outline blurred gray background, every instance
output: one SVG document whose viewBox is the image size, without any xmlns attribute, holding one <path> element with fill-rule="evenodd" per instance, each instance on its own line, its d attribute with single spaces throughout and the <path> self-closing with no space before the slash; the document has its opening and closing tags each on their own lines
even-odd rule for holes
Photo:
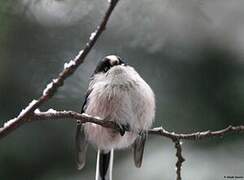
<svg viewBox="0 0 244 180">
<path fill-rule="evenodd" d="M 99 60 L 109 54 L 116 54 L 121 56 L 130 64 L 134 66 L 141 75 L 152 87 L 155 92 L 157 100 L 157 112 L 154 126 L 162 126 L 170 131 L 181 132 L 189 132 L 203 130 L 215 130 L 223 128 L 230 124 L 235 125 L 244 124 L 244 0 L 121 0 L 114 12 L 106 30 L 87 58 L 85 62 L 48 103 L 41 107 L 42 111 L 50 108 L 80 111 L 89 78 Z M 7 120 L 14 117 L 34 98 L 39 97 L 48 82 L 57 75 L 63 68 L 63 64 L 73 58 L 84 45 L 100 20 L 108 4 L 107 0 L 0 0 L 0 109 L 1 125 Z M 89 148 L 88 161 L 84 170 L 77 172 L 74 157 L 74 143 L 75 121 L 65 121 L 36 122 L 25 125 L 0 141 L 0 180 L 71 180 L 94 179 L 96 153 L 93 147 Z M 183 179 L 194 180 L 220 180 L 232 175 L 244 176 L 244 144 L 243 135 L 229 135 L 223 138 L 216 138 L 195 142 L 183 141 L 183 155 L 186 159 L 183 165 Z M 175 164 L 176 160 L 174 147 L 170 140 L 159 137 L 150 137 L 146 146 L 144 162 L 142 168 L 138 169 L 134 167 L 130 148 L 115 153 L 115 161 L 114 180 L 128 179 L 155 180 L 161 179 L 168 180 L 175 179 Z"/>
</svg>

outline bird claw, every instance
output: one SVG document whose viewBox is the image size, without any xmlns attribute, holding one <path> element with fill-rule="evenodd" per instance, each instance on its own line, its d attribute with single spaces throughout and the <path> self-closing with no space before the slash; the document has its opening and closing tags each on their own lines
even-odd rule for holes
<svg viewBox="0 0 244 180">
<path fill-rule="evenodd" d="M 125 132 L 130 130 L 130 128 L 129 124 L 122 124 L 118 123 L 117 125 L 118 125 L 120 134 L 122 137 L 125 133 Z"/>
</svg>

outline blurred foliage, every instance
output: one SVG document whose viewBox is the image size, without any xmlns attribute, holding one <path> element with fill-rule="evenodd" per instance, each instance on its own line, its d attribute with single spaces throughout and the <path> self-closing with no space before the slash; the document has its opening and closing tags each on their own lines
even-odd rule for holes
<svg viewBox="0 0 244 180">
<path fill-rule="evenodd" d="M 154 126 L 163 126 L 169 130 L 177 132 L 189 132 L 209 129 L 213 130 L 220 129 L 230 124 L 234 125 L 243 124 L 244 92 L 244 65 L 243 60 L 244 38 L 243 2 L 239 1 L 232 3 L 226 0 L 213 2 L 197 0 L 170 1 L 157 0 L 151 3 L 144 0 L 140 2 L 126 0 L 120 2 L 106 30 L 84 63 L 74 75 L 66 81 L 64 86 L 59 90 L 56 96 L 40 109 L 45 110 L 50 108 L 80 111 L 81 106 L 90 76 L 99 60 L 107 54 L 117 54 L 124 58 L 129 64 L 133 65 L 152 87 L 155 92 L 157 100 L 157 113 Z M 107 1 L 49 0 L 40 1 L 36 0 L 5 1 L 0 0 L 0 107 L 1 125 L 7 120 L 14 117 L 34 98 L 39 96 L 47 83 L 61 71 L 64 63 L 76 55 L 98 23 L 106 7 Z M 88 157 L 88 163 L 84 171 L 78 172 L 75 167 L 74 154 L 74 137 L 75 123 L 65 120 L 52 122 L 37 122 L 25 125 L 1 140 L 0 149 L 0 179 L 14 180 L 39 179 L 93 179 L 95 171 L 95 152 L 91 146 Z M 188 142 L 184 146 L 183 153 L 187 158 L 187 162 L 183 166 L 183 178 L 188 179 L 195 179 L 196 172 L 203 168 L 199 179 L 213 179 L 222 178 L 227 172 L 242 176 L 240 167 L 244 167 L 243 147 L 243 136 L 231 135 L 222 139 L 212 139 L 199 142 Z M 160 138 L 151 138 L 149 142 L 150 148 L 146 149 L 144 167 L 139 170 L 133 167 L 131 155 L 129 150 L 120 151 L 120 156 L 116 158 L 114 178 L 119 179 L 132 179 L 136 178 L 145 179 L 157 179 L 162 176 L 166 179 L 172 179 L 174 175 L 174 165 L 175 161 L 173 145 Z M 203 161 L 203 167 L 198 167 Z M 154 165 L 154 170 L 148 170 Z M 213 172 L 214 167 L 219 171 Z M 224 11 L 217 11 L 220 7 Z M 217 169 L 217 161 L 220 165 Z M 210 159 L 206 156 L 211 154 Z"/>
</svg>

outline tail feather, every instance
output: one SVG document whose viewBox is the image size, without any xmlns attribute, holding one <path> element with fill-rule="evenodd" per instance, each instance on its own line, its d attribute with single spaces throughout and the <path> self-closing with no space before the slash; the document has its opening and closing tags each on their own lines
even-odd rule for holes
<svg viewBox="0 0 244 180">
<path fill-rule="evenodd" d="M 112 176 L 113 160 L 113 155 L 114 151 L 112 150 L 108 152 L 102 151 L 103 150 L 98 150 L 97 157 L 96 175 L 96 180 L 112 180 Z"/>
<path fill-rule="evenodd" d="M 77 125 L 75 141 L 76 141 L 76 161 L 78 170 L 80 170 L 85 166 L 86 160 L 86 155 L 88 144 L 87 140 L 86 139 L 83 127 L 79 122 Z"/>
<path fill-rule="evenodd" d="M 146 133 L 141 133 L 136 139 L 133 146 L 134 162 L 136 167 L 139 168 L 141 167 L 143 159 L 144 148 L 147 135 Z"/>
</svg>

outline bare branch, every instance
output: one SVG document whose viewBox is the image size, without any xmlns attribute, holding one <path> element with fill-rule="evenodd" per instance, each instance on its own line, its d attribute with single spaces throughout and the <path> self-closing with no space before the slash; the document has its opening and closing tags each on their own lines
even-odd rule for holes
<svg viewBox="0 0 244 180">
<path fill-rule="evenodd" d="M 109 121 L 105 119 L 101 119 L 100 117 L 94 117 L 84 113 L 81 114 L 73 111 L 58 111 L 51 109 L 49 109 L 49 110 L 45 112 L 41 112 L 38 110 L 35 111 L 33 117 L 33 121 L 53 120 L 64 119 L 79 120 L 81 124 L 82 123 L 86 123 L 88 122 L 96 124 L 104 127 L 113 129 L 119 132 L 121 131 L 120 126 L 115 123 L 116 122 Z"/>
<path fill-rule="evenodd" d="M 162 136 L 170 139 L 174 142 L 176 150 L 176 155 L 177 159 L 176 166 L 176 180 L 181 180 L 181 171 L 182 165 L 185 160 L 182 155 L 181 139 L 190 140 L 194 140 L 194 141 L 203 139 L 204 138 L 217 137 L 221 137 L 231 132 L 238 133 L 244 133 L 244 125 L 239 125 L 241 126 L 228 126 L 228 127 L 221 130 L 215 131 L 208 131 L 198 132 L 187 134 L 177 134 L 173 132 L 170 132 L 166 130 L 161 127 L 155 128 L 148 130 L 149 134 Z M 96 124 L 107 128 L 111 128 L 121 133 L 121 129 L 119 125 L 114 122 L 103 119 L 99 117 L 94 117 L 84 113 L 81 114 L 73 111 L 58 111 L 51 109 L 45 112 L 42 112 L 38 109 L 37 108 L 29 119 L 29 122 L 48 120 L 68 119 L 75 120 L 79 120 L 80 123 L 87 123 L 87 122 Z M 5 127 L 9 126 L 15 119 L 5 122 L 4 127 Z M 0 131 L 1 133 L 1 128 Z"/>
<path fill-rule="evenodd" d="M 150 130 L 149 129 L 149 134 L 159 135 L 165 137 L 170 138 L 175 144 L 177 161 L 176 164 L 176 180 L 181 180 L 181 172 L 182 164 L 185 160 L 182 155 L 181 139 L 190 140 L 195 140 L 193 141 L 200 140 L 205 138 L 216 137 L 221 137 L 232 132 L 235 133 L 244 133 L 244 127 L 243 125 L 237 126 L 233 126 L 229 125 L 229 126 L 223 129 L 216 131 L 209 131 L 211 130 L 201 132 L 197 132 L 186 134 L 177 134 L 173 132 L 170 132 L 166 130 L 162 127 L 154 128 Z"/>
<path fill-rule="evenodd" d="M 94 117 L 84 113 L 81 114 L 73 111 L 59 111 L 51 109 L 45 112 L 42 112 L 38 109 L 36 109 L 34 113 L 30 116 L 28 120 L 24 121 L 23 122 L 22 124 L 26 122 L 30 122 L 48 120 L 68 119 L 75 120 L 80 120 L 81 123 L 86 123 L 88 122 L 103 126 L 107 128 L 111 128 L 119 132 L 121 131 L 121 129 L 119 125 L 114 122 L 103 119 L 99 117 Z M 182 139 L 189 140 L 200 140 L 205 138 L 216 137 L 221 137 L 227 134 L 232 132 L 235 133 L 244 133 L 244 125 L 236 126 L 231 126 L 231 125 L 223 129 L 216 131 L 212 131 L 208 130 L 208 131 L 197 132 L 186 134 L 178 134 L 174 132 L 170 132 L 166 130 L 162 127 L 159 127 L 148 130 L 148 133 L 153 135 L 157 135 L 168 138 L 174 141 L 178 141 Z M 3 128 L 0 128 L 0 132 L 9 126 L 11 126 L 18 117 L 8 121 L 5 123 Z M 24 111 L 30 106 L 27 106 L 27 107 Z M 21 112 L 19 116 L 21 116 Z M 30 105 L 31 106 L 32 102 Z"/>
<path fill-rule="evenodd" d="M 68 63 L 66 63 L 64 68 L 57 78 L 52 80 L 43 91 L 43 94 L 37 100 L 33 100 L 16 118 L 9 120 L 6 124 L 5 122 L 6 125 L 1 128 L 0 129 L 0 138 L 4 137 L 15 129 L 17 128 L 25 122 L 29 120 L 33 115 L 33 111 L 38 108 L 45 102 L 49 100 L 63 84 L 65 79 L 72 75 L 77 69 L 79 65 L 83 63 L 87 55 L 90 51 L 102 33 L 105 29 L 112 12 L 117 4 L 119 0 L 112 0 L 110 1 L 109 2 L 109 6 L 100 24 L 96 29 L 91 35 L 83 50 L 81 50 L 77 56 Z"/>
<path fill-rule="evenodd" d="M 182 154 L 182 144 L 180 140 L 182 139 L 191 140 L 199 140 L 205 138 L 214 137 L 219 136 L 217 137 L 221 137 L 231 132 L 235 132 L 237 133 L 244 132 L 244 125 L 239 125 L 241 126 L 228 126 L 228 127 L 221 130 L 215 131 L 207 131 L 199 132 L 188 134 L 177 134 L 173 132 L 169 132 L 161 127 L 149 130 L 149 134 L 154 134 L 169 138 L 174 142 L 176 150 L 176 155 L 177 159 L 176 166 L 176 180 L 180 180 L 182 179 L 181 175 L 181 171 L 182 165 L 185 160 Z M 108 128 L 112 128 L 118 131 L 119 133 L 120 129 L 119 126 L 115 123 L 110 121 L 104 120 L 98 117 L 93 117 L 84 113 L 82 114 L 77 113 L 72 111 L 55 111 L 52 113 L 49 112 L 50 110 L 46 112 L 40 112 L 36 113 L 35 111 L 35 116 L 36 120 L 52 119 L 67 118 L 75 119 L 80 120 L 81 123 L 91 122 Z"/>
<path fill-rule="evenodd" d="M 182 155 L 182 149 L 180 140 L 176 139 L 178 140 L 173 140 L 174 144 L 175 142 L 176 154 L 177 159 L 176 166 L 176 176 L 177 174 L 176 179 L 176 180 L 180 180 L 182 179 L 181 176 L 181 170 L 182 164 L 185 160 Z"/>
<path fill-rule="evenodd" d="M 244 125 L 236 126 L 229 125 L 229 126 L 223 129 L 216 131 L 212 131 L 208 130 L 208 131 L 197 132 L 185 134 L 178 134 L 174 132 L 170 132 L 166 130 L 162 127 L 160 127 L 149 130 L 149 134 L 153 134 L 163 136 L 169 138 L 170 138 L 173 140 L 181 139 L 192 140 L 199 140 L 210 137 L 221 137 L 227 134 L 232 132 L 239 133 L 244 133 Z"/>
</svg>

